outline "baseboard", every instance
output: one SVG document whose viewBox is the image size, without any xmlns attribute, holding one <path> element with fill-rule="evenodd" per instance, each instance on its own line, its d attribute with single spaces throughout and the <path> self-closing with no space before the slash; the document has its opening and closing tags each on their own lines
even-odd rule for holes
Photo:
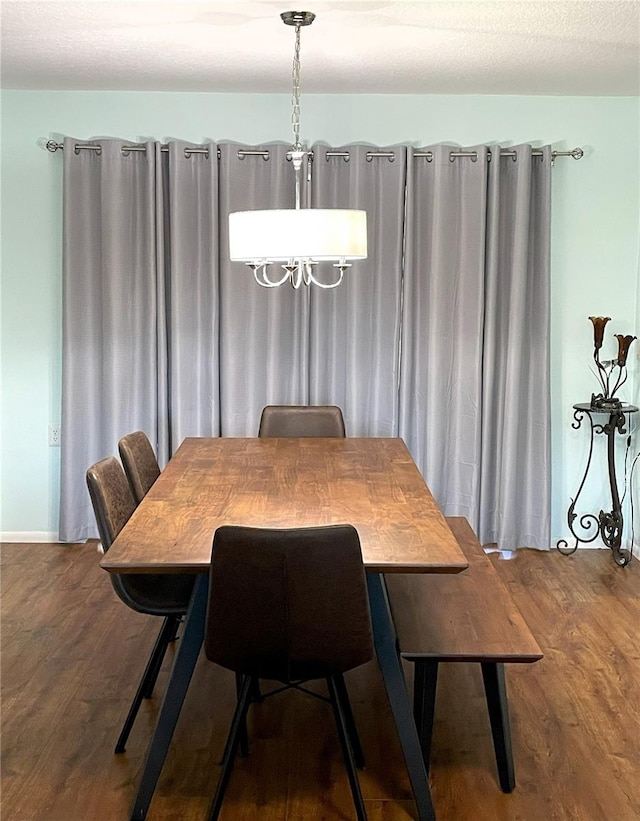
<svg viewBox="0 0 640 821">
<path fill-rule="evenodd" d="M 5 543 L 58 543 L 59 537 L 57 532 L 35 531 L 6 531 L 0 533 L 0 542 Z"/>
<path fill-rule="evenodd" d="M 609 551 L 612 549 L 601 543 L 582 543 L 578 545 L 577 552 L 585 550 L 605 550 Z M 640 560 L 640 544 L 634 542 L 632 554 L 632 559 Z M 629 545 L 625 545 L 625 549 L 629 549 Z M 567 554 L 571 556 L 575 554 Z"/>
</svg>

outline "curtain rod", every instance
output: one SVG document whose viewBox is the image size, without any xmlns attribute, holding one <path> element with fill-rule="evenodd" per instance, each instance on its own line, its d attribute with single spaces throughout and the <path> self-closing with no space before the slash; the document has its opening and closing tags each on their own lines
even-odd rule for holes
<svg viewBox="0 0 640 821">
<path fill-rule="evenodd" d="M 559 151 L 553 150 L 551 154 L 552 162 L 558 157 L 571 157 L 576 160 L 583 158 L 584 152 L 582 148 L 577 147 L 568 151 Z M 375 157 L 386 158 L 392 161 L 396 158 L 394 152 L 378 152 L 372 151 L 367 153 L 366 158 L 369 162 Z M 193 154 L 209 154 L 208 146 L 193 147 L 186 146 L 184 152 L 187 158 Z M 477 161 L 477 151 L 450 151 L 450 158 L 467 157 Z M 146 146 L 139 144 L 128 144 L 122 146 L 122 153 L 146 151 Z M 88 150 L 101 151 L 101 146 L 89 143 L 76 143 L 75 150 Z M 46 149 L 53 153 L 64 148 L 63 144 L 49 139 L 45 145 Z M 238 155 L 241 159 L 247 155 L 258 155 L 268 159 L 268 151 L 246 151 L 239 150 Z M 413 151 L 414 158 L 426 158 L 429 163 L 433 160 L 433 153 L 429 151 L 425 152 Z M 517 157 L 517 151 L 508 149 L 500 149 L 500 157 Z M 341 156 L 348 159 L 349 152 L 328 151 L 326 156 Z M 532 156 L 543 156 L 543 150 L 532 149 Z M 162 145 L 160 150 L 164 153 L 169 151 L 168 145 Z M 488 153 L 488 161 L 491 161 L 491 153 Z M 218 149 L 218 158 L 221 153 Z"/>
</svg>

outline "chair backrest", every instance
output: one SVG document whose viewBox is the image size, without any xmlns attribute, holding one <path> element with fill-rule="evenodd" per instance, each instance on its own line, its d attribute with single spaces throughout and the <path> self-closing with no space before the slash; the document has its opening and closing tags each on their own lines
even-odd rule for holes
<svg viewBox="0 0 640 821">
<path fill-rule="evenodd" d="M 107 457 L 89 468 L 86 475 L 87 484 L 93 507 L 100 538 L 104 551 L 108 550 L 137 507 L 129 483 L 121 465 L 115 457 Z M 185 613 L 192 593 L 195 578 L 194 574 L 129 574 L 109 573 L 110 580 L 117 594 L 125 604 L 138 612 L 162 616 Z"/>
<path fill-rule="evenodd" d="M 286 682 L 326 677 L 344 672 L 370 660 L 373 654 L 372 635 L 366 581 L 358 533 L 351 525 L 332 526 L 283 530 L 233 526 L 219 527 L 214 536 L 210 572 L 209 600 L 205 634 L 205 652 L 210 660 L 236 672 Z"/>
<path fill-rule="evenodd" d="M 87 484 L 92 503 L 100 537 L 105 552 L 110 548 L 117 535 L 127 522 L 136 508 L 136 502 L 133 496 L 127 479 L 121 465 L 115 457 L 108 457 L 96 463 L 89 468 L 86 475 Z"/>
<path fill-rule="evenodd" d="M 330 406 L 270 405 L 263 409 L 261 417 L 258 437 L 279 437 L 283 438 L 294 437 L 345 437 L 345 426 L 342 411 L 338 406 Z"/>
<path fill-rule="evenodd" d="M 119 440 L 118 446 L 124 469 L 134 497 L 137 503 L 141 501 L 160 474 L 160 469 L 151 444 L 146 434 L 142 431 L 136 431 L 125 436 Z"/>
</svg>

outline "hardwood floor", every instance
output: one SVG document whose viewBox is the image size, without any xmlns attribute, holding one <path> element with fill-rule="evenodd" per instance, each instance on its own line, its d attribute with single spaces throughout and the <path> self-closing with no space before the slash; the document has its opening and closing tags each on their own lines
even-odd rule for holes
<svg viewBox="0 0 640 821">
<path fill-rule="evenodd" d="M 432 755 L 431 781 L 438 821 L 638 821 L 640 811 L 640 563 L 618 569 L 607 551 L 584 550 L 571 557 L 522 550 L 514 561 L 491 560 L 513 594 L 546 656 L 538 664 L 507 666 L 517 787 L 509 796 L 499 790 L 479 665 L 442 665 Z M 93 544 L 73 546 L 9 544 L 1 548 L 2 619 L 2 821 L 114 821 L 128 818 L 166 676 L 167 661 L 153 699 L 144 703 L 124 755 L 116 756 L 111 751 L 160 622 L 132 612 L 116 599 Z M 251 708 L 251 755 L 235 764 L 223 812 L 223 821 L 314 821 L 355 817 L 328 705 L 291 691 Z M 234 676 L 200 659 L 147 821 L 194 821 L 204 819 L 218 774 L 218 765 L 234 702 Z M 407 779 L 377 668 L 373 663 L 347 676 L 367 762 L 361 781 L 370 821 L 401 821 L 415 817 Z"/>
</svg>

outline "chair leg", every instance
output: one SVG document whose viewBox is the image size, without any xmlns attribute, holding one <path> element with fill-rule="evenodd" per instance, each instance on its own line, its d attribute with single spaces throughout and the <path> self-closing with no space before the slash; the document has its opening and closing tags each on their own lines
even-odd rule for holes
<svg viewBox="0 0 640 821">
<path fill-rule="evenodd" d="M 242 724 L 240 732 L 240 753 L 242 757 L 248 757 L 249 753 L 249 746 L 247 726 L 246 727 L 246 719 Z M 237 699 L 239 699 L 241 695 L 243 682 L 245 677 L 241 673 L 236 673 L 236 691 Z M 256 687 L 259 689 L 259 680 L 255 678 L 251 690 L 251 701 L 254 701 L 254 695 Z"/>
<path fill-rule="evenodd" d="M 414 662 L 414 683 L 413 702 L 414 716 L 419 737 L 426 771 L 429 772 L 433 727 L 434 721 L 438 668 L 438 661 L 417 658 Z"/>
<path fill-rule="evenodd" d="M 510 793 L 515 787 L 515 773 L 513 759 L 506 687 L 504 664 L 500 662 L 481 662 L 486 697 L 492 733 L 500 784 L 503 792 Z"/>
<path fill-rule="evenodd" d="M 170 643 L 177 640 L 179 638 L 178 633 L 179 628 L 181 623 L 182 623 L 183 617 L 175 616 L 175 629 L 169 640 Z"/>
<path fill-rule="evenodd" d="M 243 725 L 245 725 L 247 712 L 251 702 L 252 689 L 255 685 L 254 677 L 246 676 L 243 680 L 240 694 L 234 714 L 222 761 L 222 769 L 208 817 L 208 821 L 217 821 L 219 815 L 240 740 Z"/>
<path fill-rule="evenodd" d="M 334 676 L 327 678 L 327 684 L 336 722 L 338 732 L 357 816 L 358 821 L 366 821 L 367 817 L 356 770 L 355 763 L 349 740 L 349 736 L 346 719 L 343 710 Z"/>
<path fill-rule="evenodd" d="M 264 698 L 261 691 L 259 679 L 256 678 L 252 693 L 251 699 L 253 703 L 258 703 L 264 700 Z"/>
<path fill-rule="evenodd" d="M 174 629 L 173 617 L 165 617 L 162 627 L 157 638 L 152 652 L 126 718 L 114 751 L 117 754 L 124 752 L 127 740 L 136 718 L 139 708 L 151 681 L 151 687 L 154 684 L 168 645 L 169 637 Z"/>
<path fill-rule="evenodd" d="M 344 714 L 349 738 L 355 763 L 358 769 L 364 769 L 365 765 L 364 756 L 352 709 L 350 700 L 343 675 L 339 674 L 334 677 L 338 697 Z"/>
<path fill-rule="evenodd" d="M 164 658 L 168 645 L 176 639 L 180 621 L 179 617 L 175 616 L 166 616 L 165 621 L 167 631 L 164 649 L 155 656 L 153 668 L 148 671 L 145 675 L 145 687 L 143 695 L 145 699 L 151 698 Z"/>
</svg>

